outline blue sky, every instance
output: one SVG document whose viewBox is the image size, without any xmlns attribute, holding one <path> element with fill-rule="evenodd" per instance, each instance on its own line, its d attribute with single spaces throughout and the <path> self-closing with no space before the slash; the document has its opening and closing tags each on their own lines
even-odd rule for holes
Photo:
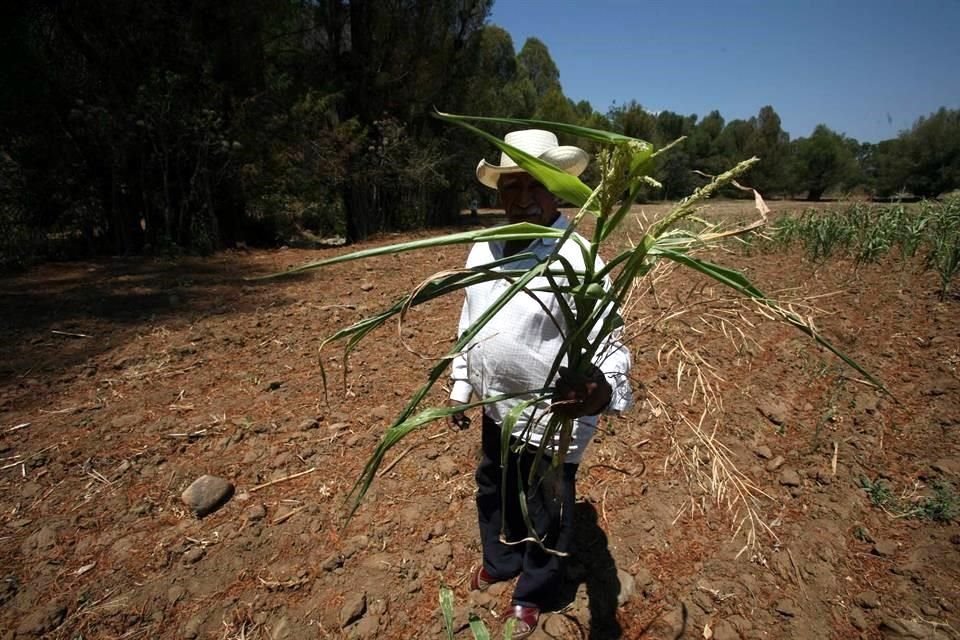
<svg viewBox="0 0 960 640">
<path fill-rule="evenodd" d="M 766 1 L 730 0 L 633 1 L 629 0 L 496 0 L 489 22 L 510 32 L 517 52 L 530 35 L 545 43 L 557 65 L 565 95 L 575 100 L 588 99 L 596 111 L 606 112 L 610 105 L 635 100 L 651 111 L 665 110 L 702 116 L 716 108 L 726 119 L 749 118 L 767 104 L 774 106 L 791 138 L 807 136 L 819 122 L 865 143 L 893 137 L 939 107 L 960 108 L 960 0 L 770 0 Z"/>
</svg>

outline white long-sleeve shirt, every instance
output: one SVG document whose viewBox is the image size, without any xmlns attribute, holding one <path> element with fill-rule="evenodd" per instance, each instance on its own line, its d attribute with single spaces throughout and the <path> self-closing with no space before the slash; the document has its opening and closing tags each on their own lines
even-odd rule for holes
<svg viewBox="0 0 960 640">
<path fill-rule="evenodd" d="M 565 319 L 547 278 L 539 275 L 526 288 L 539 299 L 539 303 L 526 292 L 519 292 L 493 317 L 452 362 L 452 401 L 467 403 L 473 394 L 482 398 L 548 387 L 555 381 L 546 380 L 558 354 L 561 350 L 567 330 Z M 631 361 L 629 350 L 619 340 L 618 332 L 613 332 L 599 348 L 593 362 L 604 374 L 613 391 L 608 411 L 624 411 L 632 405 L 632 392 L 628 378 Z M 459 336 L 495 302 L 510 285 L 505 279 L 497 279 L 467 287 L 458 330 Z M 539 446 L 549 418 L 548 402 L 544 401 L 527 409 L 514 426 L 513 435 L 525 437 L 529 444 Z M 584 416 L 576 420 L 566 459 L 569 463 L 579 463 L 596 429 L 597 416 Z M 526 270 L 546 259 L 556 248 L 557 239 L 538 239 L 521 253 L 533 253 L 537 258 L 523 258 L 502 266 L 500 270 Z M 502 242 L 486 242 L 473 245 L 465 267 L 473 268 L 504 257 Z M 484 412 L 499 424 L 514 406 L 535 396 L 531 394 L 485 405 Z M 561 246 L 560 253 L 578 272 L 584 269 L 583 253 L 572 238 Z M 566 229 L 567 221 L 561 215 L 552 226 L 558 229 Z M 556 439 L 547 445 L 547 452 L 554 452 L 559 444 Z M 604 265 L 598 258 L 595 271 Z M 599 327 L 594 327 L 591 337 L 595 337 Z M 573 306 L 572 298 L 568 296 L 568 305 Z M 537 423 L 529 424 L 532 416 Z"/>
</svg>

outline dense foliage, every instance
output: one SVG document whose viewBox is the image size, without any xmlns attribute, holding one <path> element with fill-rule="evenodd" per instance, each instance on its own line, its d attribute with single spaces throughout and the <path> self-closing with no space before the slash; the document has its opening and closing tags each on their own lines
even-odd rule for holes
<svg viewBox="0 0 960 640">
<path fill-rule="evenodd" d="M 560 73 L 544 42 L 532 37 L 517 51 L 507 31 L 486 22 L 493 0 L 241 0 L 229 3 L 138 2 L 65 0 L 58 2 L 15 3 L 0 22 L 0 266 L 20 263 L 32 257 L 108 253 L 206 252 L 241 241 L 260 244 L 290 243 L 334 235 L 356 241 L 381 230 L 448 224 L 470 200 L 492 205 L 491 194 L 476 185 L 471 173 L 479 156 L 496 157 L 491 148 L 430 118 L 433 108 L 484 115 L 547 119 L 618 131 L 662 146 L 683 135 L 687 141 L 659 159 L 655 172 L 664 189 L 644 194 L 649 198 L 679 198 L 707 180 L 691 170 L 714 174 L 753 154 L 763 159 L 746 179 L 769 195 L 811 198 L 854 190 L 881 197 L 911 194 L 930 198 L 960 187 L 960 111 L 940 109 L 894 140 L 862 145 L 821 125 L 809 137 L 790 141 L 773 106 L 764 106 L 755 118 L 727 121 L 716 111 L 702 117 L 649 111 L 633 100 L 600 113 L 585 101 L 576 103 L 563 95 Z M 591 150 L 591 141 L 567 139 Z"/>
</svg>

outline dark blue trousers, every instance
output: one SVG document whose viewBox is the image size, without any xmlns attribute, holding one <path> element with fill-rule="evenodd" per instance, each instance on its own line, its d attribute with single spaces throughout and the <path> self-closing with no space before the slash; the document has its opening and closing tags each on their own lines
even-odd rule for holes
<svg viewBox="0 0 960 640">
<path fill-rule="evenodd" d="M 525 606 L 545 607 L 556 594 L 562 575 L 562 557 L 546 552 L 533 542 L 510 545 L 500 542 L 501 526 L 507 541 L 517 541 L 528 537 L 518 495 L 518 485 L 524 488 L 531 524 L 549 549 L 570 553 L 573 545 L 573 517 L 576 495 L 575 481 L 578 465 L 566 463 L 558 470 L 550 470 L 551 459 L 546 455 L 540 463 L 541 476 L 531 488 L 527 479 L 536 454 L 534 449 L 525 448 L 519 453 L 511 451 L 508 456 L 505 484 L 500 463 L 501 435 L 499 425 L 484 415 L 482 430 L 482 458 L 476 473 L 478 489 L 476 499 L 485 570 L 493 577 L 504 580 L 519 576 L 513 595 L 513 603 Z M 500 501 L 505 496 L 505 511 Z"/>
</svg>

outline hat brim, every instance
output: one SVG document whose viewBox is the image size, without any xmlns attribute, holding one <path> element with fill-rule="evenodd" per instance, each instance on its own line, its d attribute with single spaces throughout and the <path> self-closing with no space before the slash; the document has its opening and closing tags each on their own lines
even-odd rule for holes
<svg viewBox="0 0 960 640">
<path fill-rule="evenodd" d="M 581 148 L 570 146 L 557 146 L 546 151 L 538 158 L 571 175 L 578 176 L 585 170 L 589 162 L 589 155 Z M 481 160 L 477 166 L 476 173 L 478 179 L 483 185 L 495 190 L 500 176 L 513 173 L 525 173 L 524 169 L 514 164 L 508 165 L 496 165 L 489 163 L 485 160 Z"/>
</svg>

